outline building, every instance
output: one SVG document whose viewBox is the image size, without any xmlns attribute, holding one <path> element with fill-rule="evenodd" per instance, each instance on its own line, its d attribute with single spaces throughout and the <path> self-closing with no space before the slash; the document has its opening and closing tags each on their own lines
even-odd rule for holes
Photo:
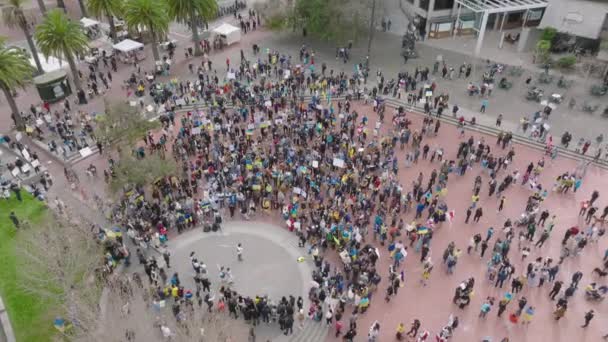
<svg viewBox="0 0 608 342">
<path fill-rule="evenodd" d="M 412 15 L 422 35 L 429 39 L 446 37 L 455 34 L 461 35 L 474 34 L 481 31 L 481 27 L 498 30 L 522 27 L 533 27 L 539 25 L 549 0 L 401 0 L 405 10 Z"/>
<path fill-rule="evenodd" d="M 604 0 L 598 0 L 594 1 L 586 0 L 550 0 L 549 5 L 541 21 L 540 28 L 551 27 L 556 28 L 559 32 L 568 34 L 585 39 L 596 41 L 600 39 L 608 39 L 608 1 Z"/>
</svg>

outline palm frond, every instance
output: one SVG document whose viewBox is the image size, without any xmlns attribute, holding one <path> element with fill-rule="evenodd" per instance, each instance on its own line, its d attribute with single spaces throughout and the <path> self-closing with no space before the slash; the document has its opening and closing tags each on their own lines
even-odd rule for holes
<svg viewBox="0 0 608 342">
<path fill-rule="evenodd" d="M 13 90 L 18 87 L 23 87 L 27 85 L 32 78 L 34 70 L 29 61 L 27 54 L 21 49 L 14 47 L 6 47 L 4 44 L 5 39 L 0 36 L 0 84 L 9 89 Z"/>
</svg>

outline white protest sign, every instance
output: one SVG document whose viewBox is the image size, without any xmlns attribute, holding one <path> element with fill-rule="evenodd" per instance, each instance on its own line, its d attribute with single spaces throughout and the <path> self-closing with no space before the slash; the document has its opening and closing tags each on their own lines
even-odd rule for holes
<svg viewBox="0 0 608 342">
<path fill-rule="evenodd" d="M 84 158 L 88 156 L 93 154 L 93 152 L 90 147 L 86 147 L 80 150 L 79 151 L 80 155 Z"/>
<path fill-rule="evenodd" d="M 334 158 L 333 161 L 333 166 L 340 167 L 338 168 L 343 168 L 345 167 L 345 163 L 344 160 L 338 158 Z"/>
</svg>

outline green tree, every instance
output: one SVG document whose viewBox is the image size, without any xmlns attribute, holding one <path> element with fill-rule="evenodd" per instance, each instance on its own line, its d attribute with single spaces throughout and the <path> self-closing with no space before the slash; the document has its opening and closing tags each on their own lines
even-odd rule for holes
<svg viewBox="0 0 608 342">
<path fill-rule="evenodd" d="M 23 50 L 17 48 L 5 46 L 5 39 L 0 37 L 0 86 L 9 104 L 17 129 L 23 130 L 25 126 L 24 120 L 21 116 L 13 95 L 14 90 L 18 87 L 25 87 L 32 78 L 32 74 L 35 70 L 31 65 L 26 54 Z"/>
<path fill-rule="evenodd" d="M 81 28 L 79 24 L 68 18 L 64 13 L 56 9 L 49 12 L 43 22 L 36 29 L 35 37 L 41 51 L 46 57 L 53 56 L 60 59 L 65 58 L 69 65 L 72 73 L 74 84 L 77 90 L 82 90 L 82 86 L 78 75 L 78 71 L 75 59 L 76 55 L 84 54 L 88 48 L 88 40 Z"/>
<path fill-rule="evenodd" d="M 132 30 L 146 30 L 150 36 L 151 40 L 153 55 L 155 61 L 160 61 L 160 55 L 158 49 L 158 39 L 164 37 L 168 31 L 169 17 L 167 7 L 165 2 L 160 0 L 127 0 L 124 11 L 124 18 L 129 29 Z"/>
<path fill-rule="evenodd" d="M 536 50 L 537 62 L 541 64 L 545 64 L 549 61 L 550 57 L 551 42 L 547 40 L 539 40 L 536 45 Z"/>
<path fill-rule="evenodd" d="M 552 27 L 547 27 L 545 28 L 544 28 L 541 34 L 541 40 L 545 40 L 551 42 L 553 42 L 553 39 L 556 37 L 557 33 L 557 29 L 556 29 Z"/>
<path fill-rule="evenodd" d="M 167 0 L 169 17 L 174 20 L 184 23 L 188 23 L 191 29 L 194 46 L 195 55 L 200 56 L 202 53 L 199 44 L 200 39 L 198 29 L 198 25 L 201 19 L 208 21 L 214 17 L 217 12 L 218 6 L 216 0 Z"/>
<path fill-rule="evenodd" d="M 2 15 L 4 23 L 11 28 L 19 27 L 23 32 L 25 36 L 33 58 L 35 62 L 38 73 L 40 74 L 44 73 L 37 51 L 37 49 L 32 34 L 30 24 L 29 24 L 23 9 L 24 0 L 8 0 L 7 5 L 3 9 Z"/>
<path fill-rule="evenodd" d="M 264 5 L 257 5 L 264 8 L 261 12 L 270 28 L 282 30 L 286 28 L 299 29 L 305 29 L 308 34 L 322 40 L 340 44 L 344 44 L 348 40 L 357 40 L 363 33 L 367 31 L 370 19 L 371 1 L 361 0 L 271 0 Z"/>
<path fill-rule="evenodd" d="M 90 13 L 94 16 L 98 18 L 105 16 L 108 20 L 109 25 L 110 29 L 110 36 L 112 40 L 116 43 L 116 29 L 114 21 L 114 16 L 118 16 L 122 13 L 123 5 L 123 0 L 88 0 L 87 4 Z"/>
</svg>

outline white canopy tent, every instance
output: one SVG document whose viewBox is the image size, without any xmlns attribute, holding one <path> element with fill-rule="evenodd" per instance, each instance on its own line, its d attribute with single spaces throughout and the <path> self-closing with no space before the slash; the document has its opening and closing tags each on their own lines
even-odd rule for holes
<svg viewBox="0 0 608 342">
<path fill-rule="evenodd" d="M 125 39 L 119 43 L 113 45 L 114 49 L 124 53 L 126 53 L 138 50 L 144 47 L 145 46 L 141 43 L 129 39 Z"/>
<path fill-rule="evenodd" d="M 88 28 L 96 26 L 100 24 L 101 23 L 97 21 L 89 18 L 84 17 L 80 19 L 80 21 L 81 25 L 85 28 Z"/>
<path fill-rule="evenodd" d="M 48 73 L 54 71 L 68 68 L 68 63 L 64 62 L 58 58 L 50 56 L 47 58 L 41 54 L 37 54 L 39 59 L 43 70 Z M 29 61 L 32 66 L 36 67 L 35 61 L 32 56 Z"/>
<path fill-rule="evenodd" d="M 225 41 L 228 46 L 234 43 L 239 42 L 241 37 L 240 28 L 234 26 L 227 23 L 223 23 L 212 30 L 215 35 L 220 35 Z"/>
</svg>

